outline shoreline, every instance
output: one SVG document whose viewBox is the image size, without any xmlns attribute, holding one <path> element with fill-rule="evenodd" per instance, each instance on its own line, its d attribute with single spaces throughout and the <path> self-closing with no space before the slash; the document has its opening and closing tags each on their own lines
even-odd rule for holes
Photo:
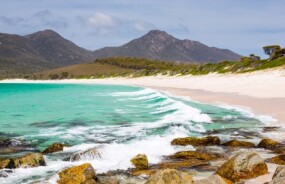
<svg viewBox="0 0 285 184">
<path fill-rule="evenodd" d="M 265 116 L 269 116 L 278 121 L 273 122 L 272 119 L 268 119 L 270 126 L 281 126 L 285 124 L 285 70 L 277 70 L 269 70 L 240 74 L 211 74 L 199 76 L 154 76 L 135 78 L 123 78 L 119 77 L 115 78 L 93 79 L 74 79 L 52 80 L 46 80 L 36 81 L 20 79 L 8 80 L 2 80 L 0 83 L 45 83 L 68 84 L 95 84 L 118 85 L 131 85 L 150 88 L 161 91 L 167 92 L 174 96 L 183 97 L 194 101 L 221 106 L 231 106 L 248 110 L 266 120 Z"/>
</svg>

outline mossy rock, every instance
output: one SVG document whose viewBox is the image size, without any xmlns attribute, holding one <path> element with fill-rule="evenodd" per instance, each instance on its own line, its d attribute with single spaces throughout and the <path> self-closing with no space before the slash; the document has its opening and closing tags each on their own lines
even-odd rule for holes
<svg viewBox="0 0 285 184">
<path fill-rule="evenodd" d="M 271 162 L 279 165 L 285 165 L 285 154 L 281 155 L 279 155 L 274 157 L 270 159 Z"/>
<path fill-rule="evenodd" d="M 51 145 L 43 151 L 41 152 L 44 154 L 49 154 L 51 153 L 63 151 L 63 148 L 67 145 L 60 143 L 54 143 Z"/>
<path fill-rule="evenodd" d="M 46 163 L 42 154 L 40 153 L 31 153 L 21 157 L 7 159 L 0 161 L 0 169 L 6 169 L 23 168 L 33 167 L 44 166 L 46 165 Z"/>
<path fill-rule="evenodd" d="M 207 136 L 209 137 L 204 137 L 200 138 L 192 137 L 178 138 L 173 140 L 171 143 L 173 145 L 188 146 L 186 145 L 199 146 L 214 145 L 218 145 L 220 144 L 220 140 L 219 137 L 215 136 Z"/>
<path fill-rule="evenodd" d="M 64 170 L 59 173 L 59 180 L 56 182 L 59 184 L 95 184 L 97 183 L 97 179 L 96 174 L 94 169 L 89 162 L 81 165 L 68 168 Z"/>
<path fill-rule="evenodd" d="M 211 155 L 206 153 L 195 151 L 180 151 L 182 152 L 178 152 L 170 156 L 168 156 L 172 159 L 194 159 L 205 160 L 207 161 L 212 160 L 216 158 L 218 158 L 213 155 Z"/>
<path fill-rule="evenodd" d="M 138 169 L 147 169 L 149 166 L 147 156 L 144 154 L 139 154 L 130 160 L 134 166 Z"/>
<path fill-rule="evenodd" d="M 233 182 L 231 182 L 231 181 L 221 177 L 222 176 L 220 176 L 216 174 L 214 175 L 212 175 L 207 178 L 195 181 L 194 180 L 194 184 L 233 184 Z"/>
<path fill-rule="evenodd" d="M 267 149 L 271 150 L 279 148 L 279 147 L 283 145 L 281 143 L 271 139 L 262 139 L 258 145 L 258 147 Z"/>
<path fill-rule="evenodd" d="M 227 142 L 221 145 L 224 145 L 222 146 L 233 147 L 246 147 L 251 148 L 255 147 L 255 144 L 250 142 L 244 141 L 234 140 L 232 140 Z"/>
<path fill-rule="evenodd" d="M 173 169 L 163 169 L 165 170 L 160 170 L 158 171 L 150 177 L 146 183 L 147 184 L 193 184 L 194 181 L 193 180 L 191 175 L 185 172 L 183 172 Z"/>
<path fill-rule="evenodd" d="M 262 158 L 256 153 L 252 151 L 243 151 L 238 153 L 232 157 L 227 161 L 218 169 L 217 174 L 221 176 L 234 182 L 237 182 L 242 181 L 248 179 L 255 178 L 261 175 L 267 174 L 268 173 L 268 169 L 266 164 Z"/>
</svg>

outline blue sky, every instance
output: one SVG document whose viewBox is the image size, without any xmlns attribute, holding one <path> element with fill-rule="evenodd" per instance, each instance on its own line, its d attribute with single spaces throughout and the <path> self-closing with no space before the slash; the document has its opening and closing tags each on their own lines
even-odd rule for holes
<svg viewBox="0 0 285 184">
<path fill-rule="evenodd" d="M 155 29 L 163 30 L 176 37 L 182 39 L 189 39 L 199 41 L 207 45 L 230 49 L 243 55 L 247 55 L 253 53 L 263 56 L 262 46 L 272 44 L 278 44 L 285 47 L 285 15 L 284 10 L 285 4 L 285 0 L 174 0 L 74 0 L 1 0 L 0 11 L 0 32 L 10 33 L 24 35 L 46 29 L 52 29 L 59 33 L 64 37 L 72 41 L 82 47 L 93 50 L 107 46 L 118 46 L 145 34 L 150 30 Z"/>
</svg>

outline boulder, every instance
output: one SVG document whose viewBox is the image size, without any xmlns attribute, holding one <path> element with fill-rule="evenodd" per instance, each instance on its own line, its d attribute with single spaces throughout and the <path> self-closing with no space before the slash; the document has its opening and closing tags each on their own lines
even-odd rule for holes
<svg viewBox="0 0 285 184">
<path fill-rule="evenodd" d="M 285 154 L 281 154 L 283 155 L 279 155 L 274 157 L 270 159 L 271 162 L 279 165 L 285 165 Z"/>
<path fill-rule="evenodd" d="M 98 158 L 100 158 L 101 157 L 99 153 L 98 153 L 96 148 L 91 148 L 91 149 L 81 152 L 76 153 L 73 155 L 65 159 L 67 161 L 72 161 L 87 160 Z"/>
<path fill-rule="evenodd" d="M 267 149 L 272 150 L 280 147 L 281 146 L 283 145 L 281 143 L 271 139 L 262 139 L 258 145 L 258 147 Z"/>
<path fill-rule="evenodd" d="M 146 183 L 147 184 L 193 184 L 193 180 L 191 175 L 185 172 L 183 172 L 173 169 L 164 169 L 166 170 L 161 170 L 157 172 L 150 177 Z"/>
<path fill-rule="evenodd" d="M 97 179 L 96 174 L 94 169 L 89 162 L 81 165 L 68 168 L 62 171 L 58 174 L 59 176 L 59 180 L 56 182 L 59 184 L 95 184 L 97 183 Z"/>
<path fill-rule="evenodd" d="M 220 140 L 219 137 L 213 136 L 207 136 L 209 137 L 204 137 L 200 138 L 192 137 L 179 138 L 172 140 L 171 144 L 174 145 L 187 146 L 185 145 L 199 146 L 214 145 L 218 145 L 220 144 Z"/>
<path fill-rule="evenodd" d="M 194 181 L 194 184 L 232 184 L 234 183 L 230 181 L 226 179 L 225 179 L 220 176 L 216 174 L 214 175 L 212 175 L 207 178 L 200 180 Z"/>
<path fill-rule="evenodd" d="M 134 166 L 138 169 L 147 169 L 149 167 L 148 162 L 147 156 L 144 154 L 139 154 L 130 160 Z"/>
<path fill-rule="evenodd" d="M 24 156 L 15 158 L 5 159 L 1 161 L 0 162 L 0 169 L 11 169 L 23 167 L 24 168 L 32 167 L 45 166 L 46 164 L 43 155 L 40 153 L 31 153 Z"/>
<path fill-rule="evenodd" d="M 268 173 L 268 169 L 266 164 L 262 158 L 256 153 L 252 151 L 243 151 L 238 153 L 232 157 L 227 161 L 218 169 L 217 174 L 221 176 L 234 182 L 237 182 L 246 179 L 250 179 Z"/>
<path fill-rule="evenodd" d="M 156 168 L 165 169 L 181 169 L 195 167 L 204 165 L 208 165 L 210 163 L 204 160 L 194 159 L 190 159 L 188 160 L 178 160 L 180 161 L 174 160 L 168 161 L 164 161 L 153 166 Z"/>
<path fill-rule="evenodd" d="M 235 147 L 246 147 L 251 148 L 255 147 L 255 144 L 250 142 L 244 141 L 234 140 L 232 140 L 227 142 L 221 145 L 224 145 L 222 146 Z"/>
<path fill-rule="evenodd" d="M 285 166 L 278 166 L 276 169 L 274 174 L 272 178 L 272 181 L 266 184 L 285 184 Z"/>
<path fill-rule="evenodd" d="M 63 148 L 67 145 L 65 145 L 61 143 L 54 143 L 51 145 L 43 151 L 41 152 L 44 154 L 50 154 L 51 153 L 63 151 Z"/>
<path fill-rule="evenodd" d="M 180 151 L 182 152 L 178 152 L 173 155 L 169 156 L 172 159 L 194 159 L 205 160 L 209 161 L 207 160 L 212 160 L 216 158 L 214 155 L 211 155 L 206 153 L 195 151 Z"/>
</svg>

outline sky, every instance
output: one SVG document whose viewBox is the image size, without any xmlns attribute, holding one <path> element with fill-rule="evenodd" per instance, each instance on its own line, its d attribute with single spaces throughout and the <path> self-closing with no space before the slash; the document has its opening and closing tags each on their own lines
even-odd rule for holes
<svg viewBox="0 0 285 184">
<path fill-rule="evenodd" d="M 277 44 L 285 47 L 285 15 L 284 10 L 285 4 L 285 0 L 171 0 L 0 0 L 0 33 L 6 33 L 24 35 L 30 34 L 42 30 L 51 29 L 57 32 L 65 38 L 86 49 L 93 50 L 108 46 L 118 46 L 143 35 L 149 31 L 155 29 L 162 30 L 180 39 L 188 39 L 198 41 L 207 45 L 216 47 L 229 49 L 242 55 L 256 54 L 265 57 L 263 53 L 262 47 L 266 45 Z"/>
</svg>

